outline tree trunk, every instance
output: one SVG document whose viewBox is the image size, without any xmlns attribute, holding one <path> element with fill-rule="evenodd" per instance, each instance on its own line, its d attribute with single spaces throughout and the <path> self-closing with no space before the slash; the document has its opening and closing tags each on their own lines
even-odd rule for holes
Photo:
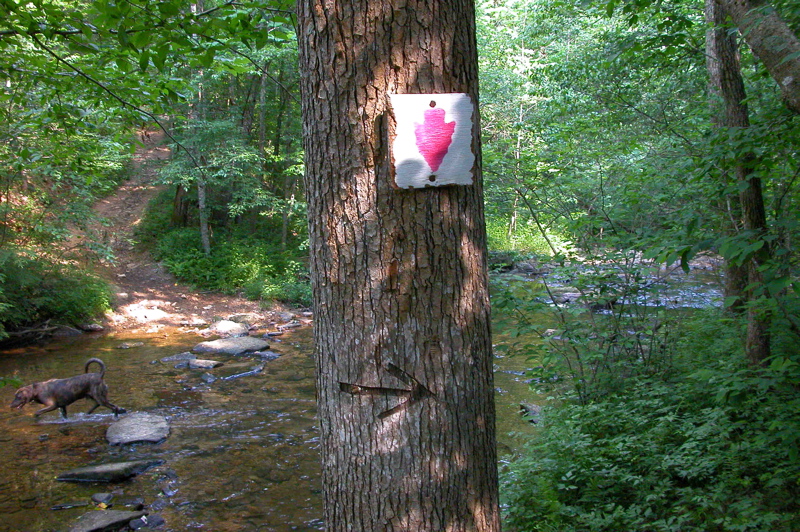
<svg viewBox="0 0 800 532">
<path fill-rule="evenodd" d="M 325 518 L 329 531 L 499 531 L 492 364 L 478 120 L 475 116 L 473 185 L 401 190 L 394 188 L 388 146 L 394 120 L 389 111 L 389 93 L 468 93 L 477 105 L 477 61 L 473 2 L 466 0 L 436 2 L 417 0 L 299 0 L 298 14 L 311 267 L 315 307 L 315 332 Z"/>
<path fill-rule="evenodd" d="M 736 37 L 724 28 L 725 16 L 720 6 L 716 4 L 716 0 L 705 0 L 705 14 L 706 22 L 709 27 L 706 33 L 706 63 L 709 80 L 709 96 L 711 111 L 711 120 L 716 128 L 749 127 L 749 113 L 745 101 L 745 91 L 740 69 Z M 732 261 L 726 261 L 724 292 L 726 298 L 736 297 L 737 301 L 728 308 L 735 313 L 744 312 L 744 292 L 748 282 L 747 266 L 738 264 Z M 738 197 L 729 195 L 724 207 L 729 216 L 730 225 L 727 231 L 729 235 L 738 233 L 742 227 L 742 218 L 741 205 Z M 723 171 L 722 179 L 725 186 L 730 182 L 730 172 Z"/>
<path fill-rule="evenodd" d="M 729 33 L 724 26 L 725 16 L 723 11 L 715 0 L 706 0 L 705 5 L 706 20 L 710 27 L 707 33 L 706 51 L 712 101 L 719 101 L 721 105 L 716 105 L 716 117 L 712 119 L 718 127 L 735 128 L 750 128 L 749 113 L 745 100 L 746 94 L 739 61 L 735 36 Z M 740 185 L 739 203 L 741 210 L 743 228 L 756 238 L 763 238 L 767 231 L 767 224 L 760 178 L 754 175 L 753 169 L 757 162 L 755 154 L 748 152 L 740 155 L 734 171 Z M 751 304 L 748 308 L 748 323 L 746 343 L 746 353 L 753 364 L 761 364 L 770 354 L 769 319 Z M 758 267 L 770 258 L 766 244 L 759 253 L 741 267 L 730 265 L 727 272 L 731 278 L 727 280 L 726 288 L 739 291 L 742 283 L 751 287 L 743 294 L 749 303 L 754 302 L 753 286 L 762 284 L 763 280 Z M 746 274 L 746 282 L 741 283 Z"/>
<path fill-rule="evenodd" d="M 759 58 L 780 88 L 783 99 L 788 108 L 796 113 L 800 113 L 800 40 L 769 4 L 761 0 L 717 0 L 717 2 L 731 18 L 755 55 Z"/>
<path fill-rule="evenodd" d="M 207 193 L 205 179 L 202 177 L 198 177 L 197 182 L 199 221 L 201 242 L 205 256 L 211 254 L 210 234 L 208 219 L 208 212 L 206 199 Z"/>
<path fill-rule="evenodd" d="M 188 215 L 189 203 L 187 197 L 187 192 L 183 185 L 179 184 L 176 187 L 176 192 L 173 201 L 173 206 L 171 220 L 172 225 L 176 227 L 186 227 L 188 224 Z"/>
<path fill-rule="evenodd" d="M 260 78 L 258 102 L 259 106 L 259 118 L 258 139 L 259 155 L 262 159 L 262 168 L 266 175 L 267 165 L 267 158 L 266 154 L 267 148 L 267 86 L 268 78 L 267 74 L 269 65 L 269 61 L 265 61 L 262 69 Z"/>
</svg>

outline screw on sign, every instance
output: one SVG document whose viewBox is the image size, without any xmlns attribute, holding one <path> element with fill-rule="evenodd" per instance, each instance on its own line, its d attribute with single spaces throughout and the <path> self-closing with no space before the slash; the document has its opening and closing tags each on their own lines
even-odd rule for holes
<svg viewBox="0 0 800 532">
<path fill-rule="evenodd" d="M 419 188 L 448 185 L 472 185 L 472 169 L 476 158 L 472 150 L 473 138 L 473 105 L 469 95 L 461 93 L 449 94 L 406 94 L 390 96 L 393 113 L 396 120 L 395 136 L 392 146 L 396 185 L 400 188 Z"/>
</svg>

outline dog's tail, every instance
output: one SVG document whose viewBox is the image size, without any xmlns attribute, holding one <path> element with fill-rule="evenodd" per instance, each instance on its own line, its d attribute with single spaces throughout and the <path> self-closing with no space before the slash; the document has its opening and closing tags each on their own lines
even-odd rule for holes
<svg viewBox="0 0 800 532">
<path fill-rule="evenodd" d="M 98 358 L 90 358 L 85 365 L 85 373 L 89 373 L 89 366 L 93 363 L 97 363 L 100 367 L 100 377 L 103 378 L 106 368 L 104 362 Z"/>
</svg>

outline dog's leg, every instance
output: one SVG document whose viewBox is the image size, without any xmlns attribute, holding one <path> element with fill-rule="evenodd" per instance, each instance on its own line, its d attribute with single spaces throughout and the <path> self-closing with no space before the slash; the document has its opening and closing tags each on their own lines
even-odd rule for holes
<svg viewBox="0 0 800 532">
<path fill-rule="evenodd" d="M 67 415 L 66 405 L 64 406 L 59 407 L 61 414 L 61 415 L 63 419 L 67 419 L 68 416 Z"/>
<path fill-rule="evenodd" d="M 100 405 L 104 406 L 110 409 L 117 418 L 120 413 L 125 413 L 126 410 L 115 405 L 110 402 L 107 397 L 108 389 L 104 382 L 100 382 L 93 386 L 90 394 L 88 395 L 97 403 L 90 411 L 92 411 Z"/>
<path fill-rule="evenodd" d="M 60 407 L 57 407 L 59 406 L 55 404 L 51 404 L 35 412 L 34 415 L 36 417 L 40 416 L 41 414 L 55 410 Z M 63 411 L 62 414 L 63 416 Z"/>
<path fill-rule="evenodd" d="M 110 409 L 111 409 L 115 416 L 116 418 L 120 414 L 126 413 L 126 410 L 111 403 L 106 399 L 105 400 L 102 404 L 102 406 L 104 406 Z"/>
</svg>

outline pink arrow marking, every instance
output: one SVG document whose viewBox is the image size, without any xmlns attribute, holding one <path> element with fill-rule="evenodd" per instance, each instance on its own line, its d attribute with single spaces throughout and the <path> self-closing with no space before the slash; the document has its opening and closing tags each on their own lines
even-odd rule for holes
<svg viewBox="0 0 800 532">
<path fill-rule="evenodd" d="M 456 121 L 445 123 L 445 110 L 440 108 L 434 108 L 425 110 L 423 124 L 415 123 L 415 127 L 416 143 L 420 152 L 434 173 L 440 166 L 452 142 L 452 138 L 456 123 Z"/>
</svg>

